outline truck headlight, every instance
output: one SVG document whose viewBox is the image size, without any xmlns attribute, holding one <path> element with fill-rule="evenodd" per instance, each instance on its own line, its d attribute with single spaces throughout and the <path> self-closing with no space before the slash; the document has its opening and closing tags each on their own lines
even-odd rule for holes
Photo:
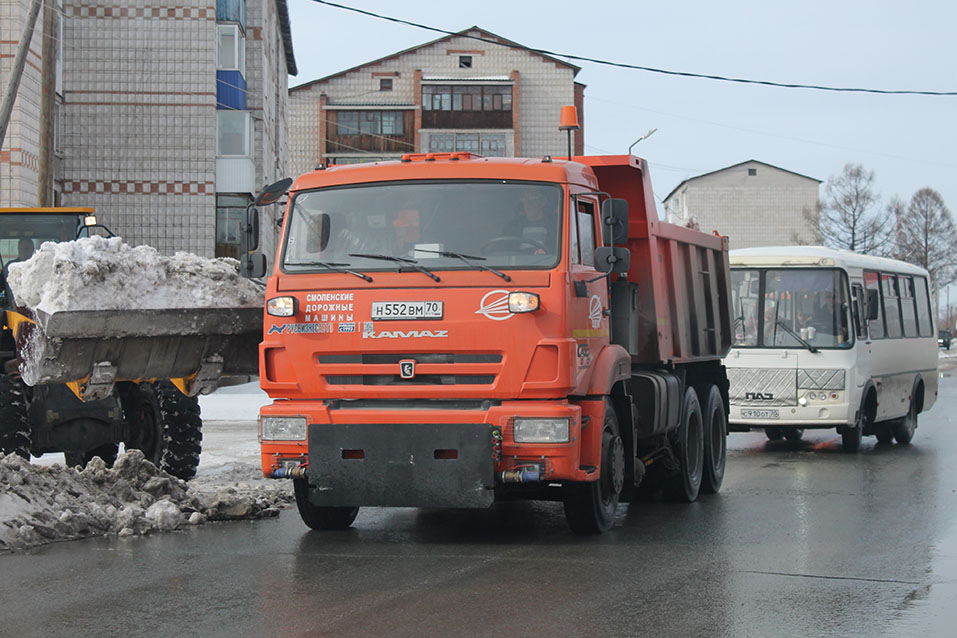
<svg viewBox="0 0 957 638">
<path fill-rule="evenodd" d="M 540 305 L 540 298 L 538 294 L 529 292 L 518 291 L 509 293 L 508 298 L 508 308 L 511 313 L 522 313 L 533 312 L 539 309 Z"/>
<path fill-rule="evenodd" d="M 266 302 L 266 313 L 272 316 L 285 317 L 295 316 L 297 310 L 297 298 L 289 296 L 283 296 L 270 299 Z"/>
<path fill-rule="evenodd" d="M 307 422 L 305 417 L 269 417 L 263 416 L 261 423 L 261 435 L 263 440 L 278 441 L 305 440 L 307 431 Z"/>
<path fill-rule="evenodd" d="M 569 418 L 515 418 L 513 425 L 513 438 L 516 443 L 569 443 Z"/>
</svg>

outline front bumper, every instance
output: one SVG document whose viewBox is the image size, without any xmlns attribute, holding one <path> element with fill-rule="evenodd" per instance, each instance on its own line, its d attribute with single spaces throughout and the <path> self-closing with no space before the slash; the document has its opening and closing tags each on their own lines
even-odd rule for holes
<svg viewBox="0 0 957 638">
<path fill-rule="evenodd" d="M 778 426 L 797 426 L 808 429 L 813 428 L 833 428 L 854 423 L 856 415 L 847 403 L 823 403 L 804 406 L 777 406 L 762 408 L 730 404 L 729 424 L 733 426 L 744 426 L 754 428 L 764 428 Z"/>
<path fill-rule="evenodd" d="M 307 437 L 305 441 L 262 441 L 262 460 L 264 476 L 278 476 L 276 469 L 307 465 L 306 475 L 313 487 L 310 498 L 319 506 L 487 507 L 494 499 L 494 489 L 503 479 L 503 475 L 515 476 L 515 471 L 532 470 L 538 482 L 597 480 L 593 431 L 599 431 L 597 447 L 600 451 L 600 428 L 582 427 L 582 408 L 564 401 L 508 401 L 482 409 L 452 409 L 352 408 L 344 401 L 334 407 L 319 401 L 277 401 L 262 409 L 262 416 L 303 416 L 308 420 Z M 569 418 L 569 441 L 564 443 L 514 443 L 512 423 L 515 417 Z M 600 425 L 600 414 L 585 420 Z"/>
</svg>

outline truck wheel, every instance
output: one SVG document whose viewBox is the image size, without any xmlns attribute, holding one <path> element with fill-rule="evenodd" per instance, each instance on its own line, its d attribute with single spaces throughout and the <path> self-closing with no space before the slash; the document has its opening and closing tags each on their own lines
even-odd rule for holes
<svg viewBox="0 0 957 638">
<path fill-rule="evenodd" d="M 682 406 L 681 420 L 676 437 L 673 442 L 680 467 L 678 475 L 669 478 L 665 484 L 665 492 L 670 500 L 681 502 L 692 502 L 696 500 L 702 483 L 704 456 L 703 419 L 700 405 L 696 393 L 690 387 L 686 390 Z"/>
<path fill-rule="evenodd" d="M 298 510 L 303 521 L 310 528 L 316 530 L 341 530 L 346 529 L 354 522 L 360 507 L 328 507 L 316 506 L 308 500 L 308 485 L 306 479 L 293 479 L 294 491 Z"/>
<path fill-rule="evenodd" d="M 727 446 L 727 421 L 720 392 L 715 385 L 709 385 L 705 396 L 703 413 L 704 439 L 704 471 L 702 479 L 701 490 L 711 494 L 718 493 L 721 487 L 725 471 Z"/>
<path fill-rule="evenodd" d="M 22 382 L 7 375 L 0 373 L 0 453 L 7 454 L 17 454 L 25 459 L 30 460 L 31 438 L 30 440 L 31 427 L 27 412 L 26 399 Z"/>
<path fill-rule="evenodd" d="M 805 430 L 802 428 L 786 428 L 783 433 L 783 436 L 789 441 L 798 441 L 802 440 Z"/>
<path fill-rule="evenodd" d="M 916 403 L 912 397 L 909 407 L 908 412 L 906 416 L 893 422 L 892 429 L 893 437 L 898 443 L 903 445 L 911 443 L 916 431 L 918 418 Z"/>
<path fill-rule="evenodd" d="M 600 476 L 598 480 L 589 482 L 568 482 L 563 488 L 564 513 L 569 526 L 575 533 L 592 534 L 605 532 L 612 527 L 625 478 L 625 452 L 616 416 L 611 402 L 606 400 L 601 456 Z"/>
<path fill-rule="evenodd" d="M 142 450 L 147 459 L 170 474 L 184 480 L 189 480 L 195 476 L 201 450 L 202 424 L 198 399 L 181 394 L 168 380 L 164 382 L 132 384 L 121 396 L 125 417 L 131 429 L 131 439 L 126 442 L 127 447 Z"/>
<path fill-rule="evenodd" d="M 768 440 L 773 441 L 778 441 L 782 440 L 784 435 L 780 428 L 776 427 L 766 428 L 765 433 Z"/>
</svg>

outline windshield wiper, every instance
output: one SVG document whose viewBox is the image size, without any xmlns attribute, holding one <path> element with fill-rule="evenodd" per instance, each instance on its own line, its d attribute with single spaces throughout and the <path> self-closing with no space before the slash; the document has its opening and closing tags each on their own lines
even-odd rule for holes
<svg viewBox="0 0 957 638">
<path fill-rule="evenodd" d="M 401 264 L 406 264 L 415 270 L 424 273 L 438 283 L 441 279 L 436 275 L 418 264 L 417 260 L 380 254 L 349 253 L 349 256 L 362 258 L 386 260 Z"/>
<path fill-rule="evenodd" d="M 819 350 L 803 338 L 782 320 L 776 319 L 775 323 L 781 327 L 790 335 L 798 341 L 802 345 L 808 349 L 812 353 L 817 353 Z"/>
<path fill-rule="evenodd" d="M 474 256 L 448 251 L 443 251 L 419 248 L 415 248 L 416 252 L 426 252 L 435 254 L 446 257 L 458 258 L 471 267 L 491 272 L 501 277 L 506 281 L 511 281 L 511 277 L 507 274 L 482 264 L 476 264 L 469 260 L 486 260 L 486 257 Z"/>
<path fill-rule="evenodd" d="M 315 261 L 311 261 L 309 262 L 298 262 L 286 263 L 287 266 L 316 266 L 325 268 L 334 271 L 353 275 L 363 279 L 370 283 L 374 280 L 371 277 L 365 274 L 344 268 L 344 266 L 349 266 L 350 264 L 346 263 Z"/>
</svg>

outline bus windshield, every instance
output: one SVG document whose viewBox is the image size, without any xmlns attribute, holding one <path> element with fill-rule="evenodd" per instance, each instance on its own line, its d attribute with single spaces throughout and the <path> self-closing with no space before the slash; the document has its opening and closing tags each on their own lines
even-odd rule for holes
<svg viewBox="0 0 957 638">
<path fill-rule="evenodd" d="M 843 271 L 836 269 L 752 269 L 734 268 L 732 272 L 732 298 L 735 330 L 734 347 L 796 348 L 847 348 L 852 344 L 853 332 L 849 330 L 849 297 Z"/>
<path fill-rule="evenodd" d="M 328 188 L 297 193 L 293 198 L 282 261 L 285 272 L 326 272 L 335 268 L 357 271 L 394 270 L 410 263 L 429 269 L 548 268 L 557 265 L 559 257 L 563 192 L 559 185 L 531 182 L 472 181 L 395 182 Z"/>
</svg>

